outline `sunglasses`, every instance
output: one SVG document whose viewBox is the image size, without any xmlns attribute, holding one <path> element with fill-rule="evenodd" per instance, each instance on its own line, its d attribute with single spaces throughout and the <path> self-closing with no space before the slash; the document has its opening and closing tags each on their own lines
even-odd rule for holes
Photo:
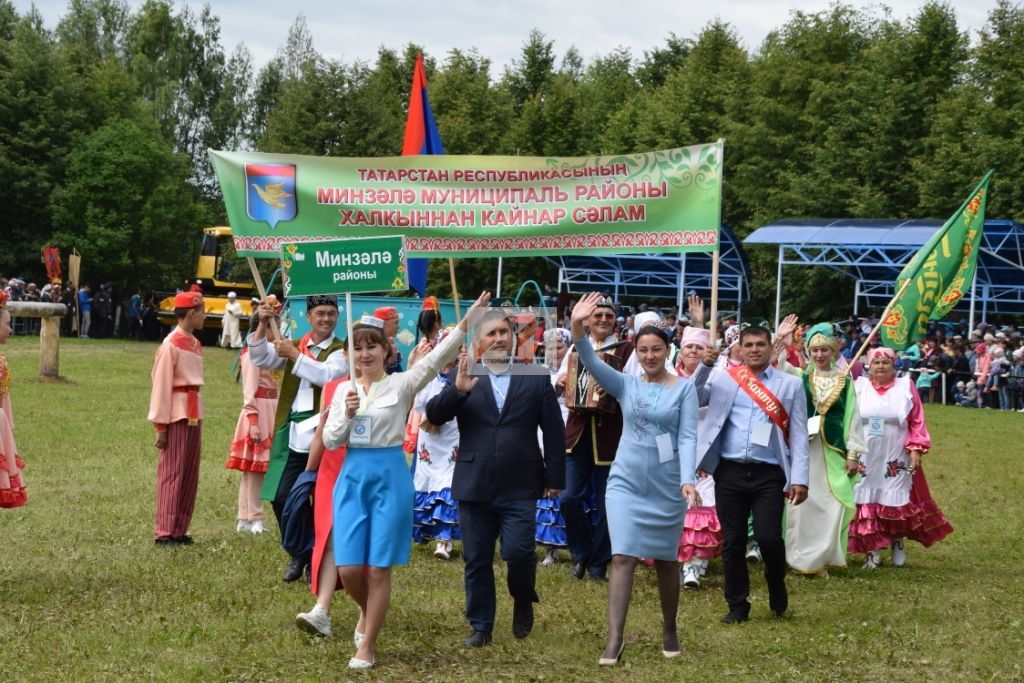
<svg viewBox="0 0 1024 683">
<path fill-rule="evenodd" d="M 599 319 L 614 319 L 615 316 L 614 313 L 596 313 L 596 312 L 592 314 L 592 317 Z"/>
</svg>

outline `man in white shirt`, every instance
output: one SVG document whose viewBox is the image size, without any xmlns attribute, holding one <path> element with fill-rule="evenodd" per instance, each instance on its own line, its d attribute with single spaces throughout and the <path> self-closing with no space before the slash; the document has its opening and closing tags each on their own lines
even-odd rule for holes
<svg viewBox="0 0 1024 683">
<path fill-rule="evenodd" d="M 252 364 L 265 369 L 283 371 L 270 461 L 260 498 L 271 501 L 280 527 L 285 501 L 297 478 L 305 468 L 310 445 L 318 420 L 321 388 L 328 382 L 348 374 L 348 363 L 343 351 L 343 343 L 333 335 L 338 319 L 337 299 L 331 296 L 311 296 L 306 298 L 307 308 L 306 318 L 312 330 L 299 340 L 283 338 L 268 344 L 267 335 L 269 325 L 277 324 L 273 301 L 262 300 L 259 307 L 259 324 L 247 339 Z M 288 582 L 297 580 L 309 563 L 309 557 L 293 557 L 282 578 Z"/>
</svg>

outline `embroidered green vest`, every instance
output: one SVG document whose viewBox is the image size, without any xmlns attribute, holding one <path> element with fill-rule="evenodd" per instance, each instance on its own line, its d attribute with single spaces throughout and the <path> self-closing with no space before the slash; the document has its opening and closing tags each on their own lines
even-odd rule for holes
<svg viewBox="0 0 1024 683">
<path fill-rule="evenodd" d="M 292 373 L 294 362 L 289 360 L 284 367 L 284 372 L 278 392 L 279 397 L 274 425 L 276 430 L 286 423 L 302 380 Z M 344 344 L 338 338 L 334 338 L 330 345 L 317 354 L 316 359 L 321 362 L 325 361 L 331 354 L 344 348 Z M 314 395 L 313 410 L 319 412 L 322 387 L 313 386 Z M 297 345 L 300 340 L 292 340 Z"/>
</svg>

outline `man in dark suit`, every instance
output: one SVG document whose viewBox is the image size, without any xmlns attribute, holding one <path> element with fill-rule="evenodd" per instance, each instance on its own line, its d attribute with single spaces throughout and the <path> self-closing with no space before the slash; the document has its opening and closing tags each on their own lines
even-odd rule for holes
<svg viewBox="0 0 1024 683">
<path fill-rule="evenodd" d="M 465 565 L 466 615 L 474 632 L 463 642 L 468 648 L 490 644 L 496 610 L 496 595 L 493 565 L 495 543 L 500 534 L 502 559 L 506 560 L 508 589 L 514 600 L 512 631 L 517 639 L 525 638 L 533 627 L 533 603 L 539 601 L 536 591 L 535 512 L 538 497 L 556 497 L 565 484 L 564 426 L 549 376 L 512 374 L 513 331 L 504 313 L 493 309 L 485 314 L 475 330 L 473 343 L 482 362 L 478 374 L 470 375 L 469 359 L 464 355 L 445 389 L 426 404 L 426 419 L 436 426 L 454 418 L 458 421 L 460 440 L 451 493 L 458 502 Z M 543 432 L 543 452 L 538 443 L 537 428 Z"/>
</svg>

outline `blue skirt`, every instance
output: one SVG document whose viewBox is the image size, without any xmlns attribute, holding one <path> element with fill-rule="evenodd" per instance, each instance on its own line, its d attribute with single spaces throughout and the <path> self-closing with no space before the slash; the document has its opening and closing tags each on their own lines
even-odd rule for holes
<svg viewBox="0 0 1024 683">
<path fill-rule="evenodd" d="M 388 567 L 409 562 L 413 520 L 414 490 L 411 476 L 401 446 L 385 448 L 349 448 L 333 492 L 333 541 L 335 564 L 339 566 L 366 565 L 377 567 Z"/>
</svg>

